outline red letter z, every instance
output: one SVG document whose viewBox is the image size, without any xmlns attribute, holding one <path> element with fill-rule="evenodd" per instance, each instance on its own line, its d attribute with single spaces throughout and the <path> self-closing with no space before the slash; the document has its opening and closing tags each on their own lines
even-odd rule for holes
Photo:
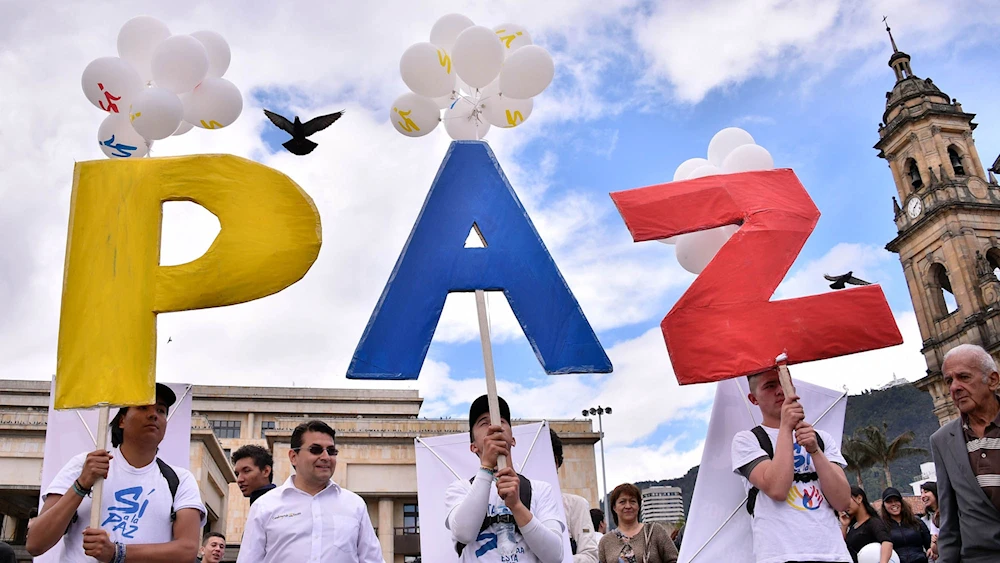
<svg viewBox="0 0 1000 563">
<path fill-rule="evenodd" d="M 902 339 L 880 286 L 872 285 L 795 299 L 769 301 L 817 223 L 820 213 L 791 169 L 712 176 L 612 193 L 612 198 L 636 242 L 653 240 L 730 224 L 742 224 L 660 323 L 679 384 L 710 382 L 757 373 L 774 366 L 776 356 L 787 351 L 789 364 L 823 359 L 900 344 Z"/>
</svg>

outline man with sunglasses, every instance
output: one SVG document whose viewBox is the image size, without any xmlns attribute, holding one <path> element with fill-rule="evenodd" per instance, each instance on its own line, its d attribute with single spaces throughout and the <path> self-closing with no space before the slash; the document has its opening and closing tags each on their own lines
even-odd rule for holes
<svg viewBox="0 0 1000 563">
<path fill-rule="evenodd" d="M 331 562 L 344 563 L 383 563 L 381 547 L 368 514 L 367 506 L 361 497 L 340 487 L 332 479 L 336 464 L 335 431 L 323 421 L 311 420 L 297 426 L 292 433 L 289 460 L 295 471 L 286 481 L 252 505 L 249 512 L 237 563 Z"/>
</svg>

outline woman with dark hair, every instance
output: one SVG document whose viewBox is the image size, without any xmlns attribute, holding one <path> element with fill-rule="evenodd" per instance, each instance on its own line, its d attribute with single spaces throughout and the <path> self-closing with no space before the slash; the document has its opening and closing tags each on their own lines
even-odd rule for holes
<svg viewBox="0 0 1000 563">
<path fill-rule="evenodd" d="M 928 563 L 927 552 L 931 545 L 931 535 L 924 523 L 915 517 L 908 504 L 902 501 L 901 493 L 896 489 L 890 486 L 883 493 L 882 498 L 881 517 L 889 529 L 893 548 L 898 555 L 901 563 Z"/>
<path fill-rule="evenodd" d="M 657 523 L 640 523 L 639 518 L 641 494 L 639 489 L 631 483 L 626 483 L 616 487 L 611 493 L 609 503 L 612 510 L 612 517 L 618 528 L 605 534 L 599 544 L 599 563 L 676 563 L 678 556 L 677 551 L 666 530 Z"/>
<path fill-rule="evenodd" d="M 841 527 L 849 551 L 855 563 L 857 563 L 858 552 L 865 546 L 872 543 L 881 543 L 880 563 L 888 563 L 893 552 L 893 546 L 888 529 L 868 500 L 865 492 L 861 487 L 851 486 L 851 500 L 848 510 L 840 514 Z"/>
<path fill-rule="evenodd" d="M 921 484 L 921 499 L 925 506 L 926 516 L 922 520 L 928 528 L 931 535 L 931 546 L 927 551 L 928 561 L 932 563 L 938 560 L 938 552 L 937 543 L 940 524 L 940 515 L 938 505 L 937 486 L 935 481 L 929 481 Z"/>
</svg>

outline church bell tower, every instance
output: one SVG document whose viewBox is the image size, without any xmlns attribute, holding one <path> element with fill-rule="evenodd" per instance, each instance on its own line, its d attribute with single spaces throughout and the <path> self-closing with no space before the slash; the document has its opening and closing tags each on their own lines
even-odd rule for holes
<svg viewBox="0 0 1000 563">
<path fill-rule="evenodd" d="M 932 395 L 935 413 L 942 424 L 959 416 L 941 374 L 942 357 L 950 348 L 963 343 L 980 344 L 996 358 L 1000 358 L 1000 236 L 1000 188 L 991 171 L 987 177 L 973 139 L 974 114 L 964 112 L 960 103 L 940 90 L 930 78 L 922 79 L 914 75 L 908 55 L 898 50 L 887 25 L 893 50 L 889 63 L 895 75 L 895 85 L 886 95 L 886 109 L 879 127 L 878 156 L 887 160 L 898 193 L 892 201 L 897 235 L 885 248 L 899 255 L 920 330 L 928 374 L 915 384 Z"/>
</svg>

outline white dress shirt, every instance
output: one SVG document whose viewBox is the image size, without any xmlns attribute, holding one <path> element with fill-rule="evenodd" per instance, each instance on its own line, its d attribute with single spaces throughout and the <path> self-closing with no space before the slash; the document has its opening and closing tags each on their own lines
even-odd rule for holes
<svg viewBox="0 0 1000 563">
<path fill-rule="evenodd" d="M 343 489 L 331 480 L 325 489 L 313 496 L 295 487 L 293 475 L 273 491 L 259 498 L 250 508 L 237 563 L 384 563 L 380 545 L 363 499 L 353 492 Z"/>
</svg>

